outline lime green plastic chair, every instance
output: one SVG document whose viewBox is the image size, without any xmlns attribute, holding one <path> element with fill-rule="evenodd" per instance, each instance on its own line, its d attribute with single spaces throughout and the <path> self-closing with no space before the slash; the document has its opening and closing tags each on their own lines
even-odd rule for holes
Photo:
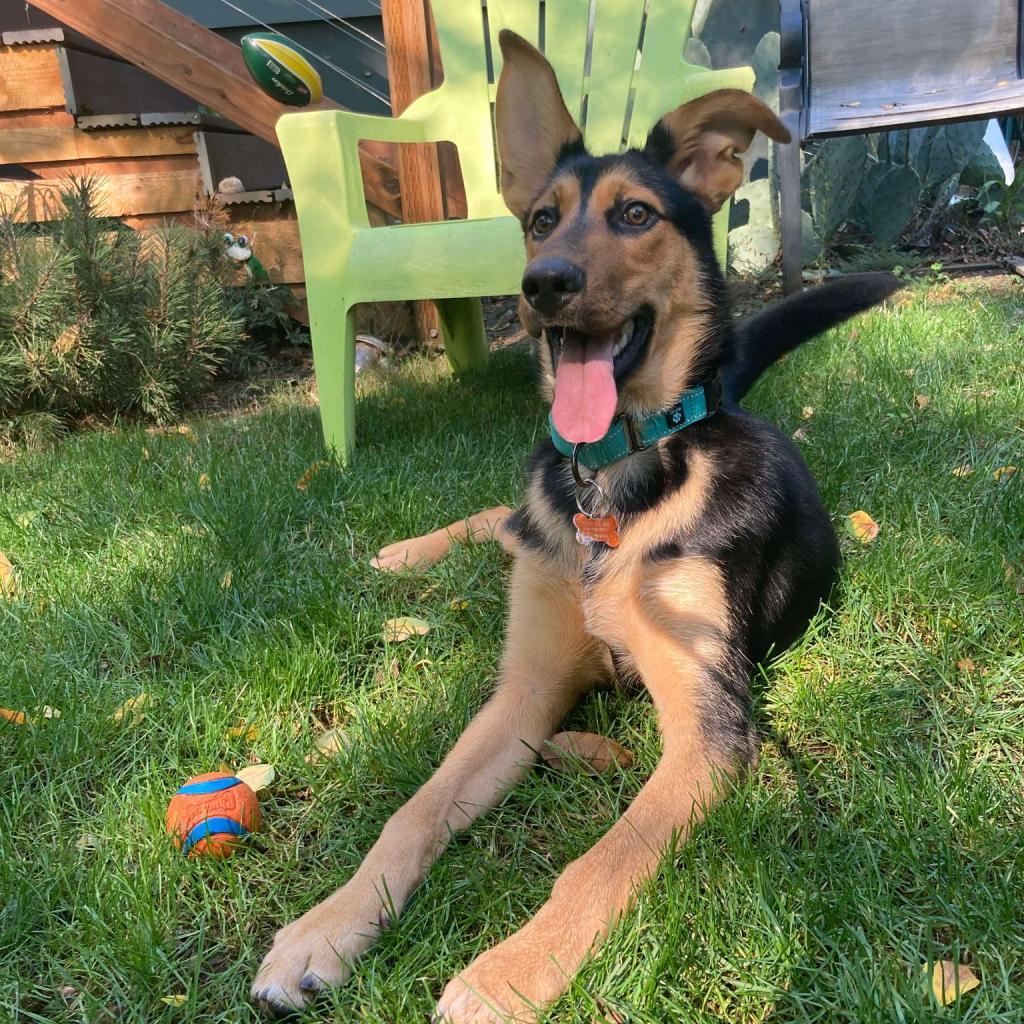
<svg viewBox="0 0 1024 1024">
<path fill-rule="evenodd" d="M 277 128 L 296 201 L 303 252 L 316 375 L 325 442 L 343 462 L 349 459 L 355 443 L 355 307 L 356 303 L 430 299 L 437 305 L 445 349 L 456 375 L 480 366 L 488 358 L 480 296 L 517 294 L 525 262 L 520 224 L 506 210 L 499 192 L 492 113 L 501 56 L 496 37 L 502 28 L 510 28 L 539 46 L 555 69 L 568 108 L 582 128 L 590 151 L 601 154 L 640 144 L 658 118 L 678 104 L 720 88 L 752 88 L 754 76 L 749 68 L 710 71 L 684 62 L 683 53 L 696 0 L 649 0 L 645 23 L 643 0 L 596 0 L 592 28 L 589 24 L 590 0 L 488 0 L 485 19 L 480 0 L 432 0 L 445 77 L 440 87 L 416 100 L 399 118 L 388 118 L 338 111 L 295 113 L 280 117 Z M 467 197 L 468 219 L 371 228 L 367 218 L 357 148 L 362 139 L 406 143 L 453 142 L 457 148 Z M 716 217 L 716 243 L 724 263 L 728 206 Z"/>
</svg>

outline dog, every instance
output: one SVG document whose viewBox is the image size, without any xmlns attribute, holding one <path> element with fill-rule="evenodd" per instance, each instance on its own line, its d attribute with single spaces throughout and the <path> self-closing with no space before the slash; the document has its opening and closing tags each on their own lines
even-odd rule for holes
<svg viewBox="0 0 1024 1024">
<path fill-rule="evenodd" d="M 433 1019 L 461 1024 L 532 1020 L 565 991 L 572 976 L 631 903 L 634 894 L 757 754 L 757 738 L 751 715 L 750 680 L 755 666 L 799 637 L 835 585 L 840 563 L 837 538 L 810 474 L 790 440 L 736 404 L 767 366 L 807 338 L 886 297 L 898 284 L 886 275 L 868 275 L 791 298 L 734 330 L 714 253 L 710 218 L 742 181 L 740 158 L 757 131 L 783 143 L 790 135 L 768 107 L 743 92 L 726 89 L 683 104 L 656 123 L 643 149 L 593 157 L 563 102 L 553 70 L 539 51 L 511 31 L 499 36 L 504 61 L 495 103 L 503 198 L 523 227 L 528 260 L 519 301 L 520 319 L 535 338 L 541 392 L 551 406 L 551 439 L 542 440 L 529 461 L 525 502 L 503 525 L 514 546 L 505 648 L 496 690 L 432 777 L 391 819 L 349 883 L 278 933 L 252 984 L 253 997 L 273 1011 L 290 1012 L 347 978 L 357 957 L 391 924 L 453 835 L 495 804 L 524 774 L 575 702 L 611 675 L 644 687 L 654 702 L 663 742 L 661 761 L 623 816 L 594 847 L 566 868 L 537 914 L 516 933 L 478 957 L 444 988 Z"/>
</svg>

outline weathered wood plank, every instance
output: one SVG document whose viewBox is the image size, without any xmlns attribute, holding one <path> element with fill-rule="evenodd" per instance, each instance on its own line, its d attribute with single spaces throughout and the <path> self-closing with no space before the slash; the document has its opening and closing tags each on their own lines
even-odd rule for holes
<svg viewBox="0 0 1024 1024">
<path fill-rule="evenodd" d="M 62 161 L 147 157 L 177 155 L 194 155 L 196 151 L 193 128 L 148 128 L 86 132 L 72 127 L 9 127 L 0 121 L 0 152 L 4 163 L 38 164 Z"/>
<path fill-rule="evenodd" d="M 64 106 L 65 98 L 55 46 L 46 45 L 29 47 L 0 46 L 0 111 L 37 110 Z"/>
<path fill-rule="evenodd" d="M 276 145 L 275 123 L 284 109 L 255 85 L 245 68 L 240 48 L 156 0 L 31 0 L 33 5 L 207 106 L 240 127 Z M 388 149 L 364 143 L 360 152 L 368 201 L 397 216 L 401 214 L 395 170 L 380 158 Z M 338 108 L 335 102 L 325 99 L 322 108 Z"/>
<path fill-rule="evenodd" d="M 199 185 L 199 173 L 196 169 L 174 171 L 113 175 L 106 179 L 98 207 L 98 215 L 119 217 L 126 215 L 150 213 L 166 213 L 190 210 L 194 205 Z M 17 211 L 18 220 L 26 221 L 43 221 L 55 219 L 60 215 L 59 193 L 62 182 L 50 179 L 41 179 L 29 182 L 0 182 L 0 202 Z"/>
</svg>

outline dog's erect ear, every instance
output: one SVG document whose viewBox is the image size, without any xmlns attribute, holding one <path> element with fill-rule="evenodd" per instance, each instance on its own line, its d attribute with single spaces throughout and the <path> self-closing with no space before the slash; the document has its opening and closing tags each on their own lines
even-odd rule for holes
<svg viewBox="0 0 1024 1024">
<path fill-rule="evenodd" d="M 697 195 L 712 212 L 717 211 L 742 182 L 743 168 L 737 154 L 746 151 L 758 129 L 777 142 L 786 143 L 791 140 L 790 133 L 771 110 L 761 101 L 741 90 L 728 89 L 716 91 L 682 105 L 663 117 L 650 133 L 645 150 L 649 156 L 663 163 L 685 188 Z"/>
<path fill-rule="evenodd" d="M 503 64 L 496 96 L 496 132 L 501 168 L 501 191 L 508 210 L 521 219 L 552 170 L 565 147 L 581 141 L 581 134 L 565 106 L 554 71 L 540 52 L 520 36 L 504 29 L 499 35 Z"/>
</svg>

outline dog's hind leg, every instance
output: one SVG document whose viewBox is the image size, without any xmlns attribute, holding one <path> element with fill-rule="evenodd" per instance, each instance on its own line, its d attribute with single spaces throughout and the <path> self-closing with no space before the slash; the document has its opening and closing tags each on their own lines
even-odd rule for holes
<svg viewBox="0 0 1024 1024">
<path fill-rule="evenodd" d="M 496 539 L 508 553 L 514 553 L 517 543 L 516 538 L 502 527 L 513 511 L 506 506 L 498 506 L 483 511 L 422 536 L 395 542 L 381 549 L 371 561 L 371 566 L 384 571 L 400 572 L 416 568 L 425 568 L 442 560 L 456 542 L 479 543 Z"/>
<path fill-rule="evenodd" d="M 373 943 L 381 930 L 387 928 L 452 836 L 497 802 L 523 775 L 577 698 L 609 671 L 606 649 L 584 633 L 578 592 L 536 555 L 525 551 L 516 561 L 511 582 L 508 633 L 500 681 L 491 700 L 476 716 L 433 777 L 385 824 L 382 834 L 352 879 L 332 896 L 278 932 L 254 982 L 251 994 L 273 1009 L 288 1011 L 304 1005 L 319 989 L 343 982 L 350 973 L 353 960 Z"/>
<path fill-rule="evenodd" d="M 705 808 L 722 793 L 725 780 L 750 753 L 748 716 L 740 693 L 746 681 L 728 642 L 730 627 L 721 578 L 716 568 L 700 558 L 685 558 L 641 586 L 639 593 L 611 603 L 605 611 L 617 643 L 623 644 L 656 704 L 663 738 L 663 756 L 651 777 L 621 818 L 594 847 L 564 870 L 541 911 L 514 935 L 481 955 L 447 986 L 438 1005 L 438 1018 L 452 1024 L 491 1024 L 536 1020 L 537 1012 L 561 995 L 592 949 L 628 907 L 637 888 L 654 874 L 663 855 L 702 818 Z"/>
</svg>

